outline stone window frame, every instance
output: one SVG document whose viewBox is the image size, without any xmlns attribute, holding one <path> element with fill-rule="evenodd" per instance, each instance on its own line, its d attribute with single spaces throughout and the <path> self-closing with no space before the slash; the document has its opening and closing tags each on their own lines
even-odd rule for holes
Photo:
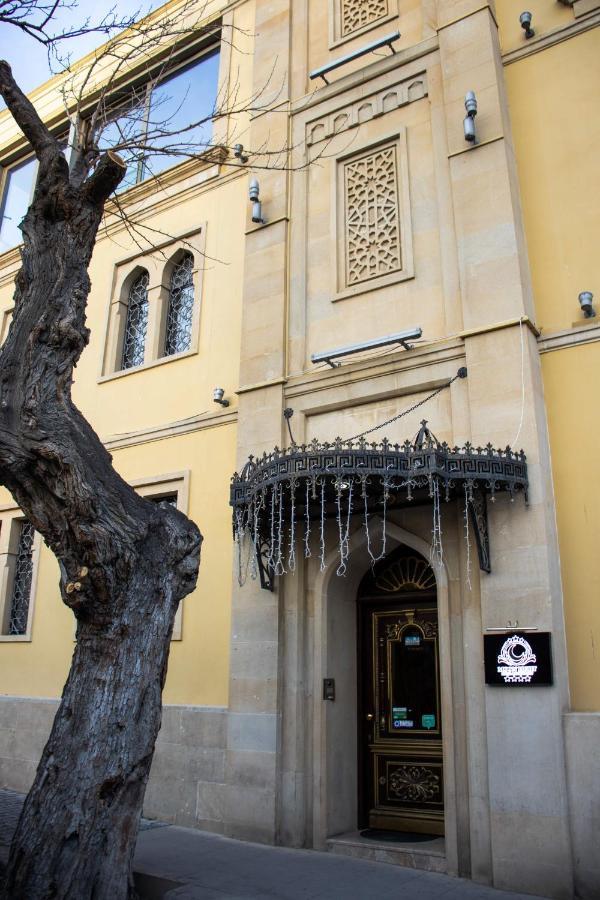
<svg viewBox="0 0 600 900">
<path fill-rule="evenodd" d="M 335 261 L 332 271 L 332 303 L 344 300 L 411 279 L 415 277 L 409 169 L 406 127 L 400 125 L 391 132 L 380 135 L 374 140 L 365 143 L 344 152 L 332 159 L 331 164 L 333 168 L 331 181 L 332 187 L 331 212 L 332 257 Z M 401 268 L 395 272 L 373 278 L 348 286 L 346 280 L 345 225 L 346 218 L 344 180 L 344 167 L 347 163 L 393 145 L 396 150 L 399 222 L 401 257 Z"/>
<path fill-rule="evenodd" d="M 342 36 L 341 27 L 341 0 L 328 0 L 329 4 L 329 48 L 332 49 L 351 41 L 373 30 L 398 19 L 399 15 L 399 0 L 387 0 L 388 4 L 388 14 L 348 34 Z"/>
<path fill-rule="evenodd" d="M 14 312 L 14 305 L 12 305 L 2 311 L 2 317 L 0 321 L 0 348 L 4 343 L 8 334 L 8 333 Z"/>
<path fill-rule="evenodd" d="M 8 620 L 10 613 L 10 607 L 21 524 L 26 518 L 20 508 L 14 504 L 0 506 L 0 643 L 30 643 L 32 639 L 34 612 L 42 538 L 40 533 L 35 530 L 32 548 L 32 574 L 26 633 L 19 635 L 12 635 L 5 633 L 8 626 Z"/>
<path fill-rule="evenodd" d="M 187 516 L 189 512 L 190 480 L 191 474 L 190 469 L 181 471 L 131 480 L 127 481 L 139 495 L 151 499 L 156 499 L 176 494 L 177 498 L 176 508 Z M 174 622 L 172 641 L 182 641 L 183 609 L 183 600 L 178 607 Z"/>
<path fill-rule="evenodd" d="M 206 222 L 192 232 L 138 254 L 118 261 L 114 268 L 113 281 L 105 328 L 104 351 L 98 383 L 132 375 L 138 372 L 197 354 L 199 350 L 200 330 L 203 284 L 203 264 L 206 234 Z M 194 307 L 190 345 L 186 351 L 164 356 L 165 332 L 170 294 L 171 277 L 174 267 L 187 252 L 194 256 L 193 280 L 194 286 Z M 122 369 L 123 344 L 127 315 L 127 307 L 131 286 L 144 269 L 149 273 L 148 299 L 149 305 L 144 361 L 139 365 Z"/>
</svg>

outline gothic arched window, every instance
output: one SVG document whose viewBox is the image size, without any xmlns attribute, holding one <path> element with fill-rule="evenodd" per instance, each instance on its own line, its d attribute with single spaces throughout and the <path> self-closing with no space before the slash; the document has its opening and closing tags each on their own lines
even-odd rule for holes
<svg viewBox="0 0 600 900">
<path fill-rule="evenodd" d="M 166 321 L 164 355 L 168 356 L 188 350 L 191 344 L 193 312 L 194 308 L 194 290 L 193 277 L 194 257 L 189 253 L 185 253 L 174 267 L 171 275 L 168 307 Z"/>
<path fill-rule="evenodd" d="M 148 290 L 149 276 L 147 271 L 143 271 L 132 284 L 129 292 L 125 330 L 123 342 L 122 369 L 126 369 L 140 365 L 144 362 L 146 333 L 148 321 Z"/>
</svg>

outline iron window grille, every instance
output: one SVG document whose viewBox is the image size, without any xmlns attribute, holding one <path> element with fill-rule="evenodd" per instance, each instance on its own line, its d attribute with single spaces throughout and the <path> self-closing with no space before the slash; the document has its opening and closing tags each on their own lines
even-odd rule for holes
<svg viewBox="0 0 600 900">
<path fill-rule="evenodd" d="M 178 497 L 177 493 L 168 493 L 170 494 L 165 494 L 147 497 L 150 501 L 157 504 L 161 503 L 165 503 L 174 508 L 177 508 Z"/>
<path fill-rule="evenodd" d="M 147 330 L 149 309 L 148 296 L 149 273 L 144 270 L 133 283 L 129 293 L 125 331 L 123 342 L 122 369 L 126 369 L 140 365 L 144 362 L 146 334 Z"/>
<path fill-rule="evenodd" d="M 192 324 L 194 305 L 194 294 L 193 273 L 194 259 L 191 253 L 186 253 L 174 268 L 171 276 L 169 301 L 166 324 L 164 355 L 168 356 L 188 350 L 191 344 Z"/>
<path fill-rule="evenodd" d="M 10 607 L 8 635 L 26 635 L 28 619 L 33 571 L 33 542 L 35 531 L 33 525 L 26 520 L 19 523 L 20 528 L 17 555 L 15 565 L 14 577 Z"/>
</svg>

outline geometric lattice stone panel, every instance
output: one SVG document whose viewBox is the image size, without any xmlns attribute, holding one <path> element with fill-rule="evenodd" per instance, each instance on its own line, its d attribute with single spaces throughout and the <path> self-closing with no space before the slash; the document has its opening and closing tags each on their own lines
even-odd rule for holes
<svg viewBox="0 0 600 900">
<path fill-rule="evenodd" d="M 399 217 L 396 148 L 392 146 L 374 151 L 358 159 L 353 159 L 344 165 L 345 204 L 346 282 L 348 286 L 401 270 L 400 224 Z"/>
<path fill-rule="evenodd" d="M 341 32 L 342 36 L 349 34 L 388 15 L 388 0 L 341 0 Z"/>
<path fill-rule="evenodd" d="M 169 303 L 167 315 L 164 355 L 167 356 L 188 350 L 191 343 L 192 325 L 194 305 L 194 292 L 193 277 L 194 259 L 191 253 L 186 253 L 174 268 L 171 278 Z"/>
<path fill-rule="evenodd" d="M 144 270 L 132 284 L 129 294 L 125 330 L 123 342 L 122 369 L 125 369 L 140 365 L 144 362 L 146 333 L 148 321 L 148 292 L 149 276 Z"/>
<path fill-rule="evenodd" d="M 34 527 L 30 522 L 24 521 L 19 524 L 20 529 L 17 556 L 15 563 L 15 568 L 10 609 L 8 634 L 13 635 L 22 635 L 26 633 L 30 599 L 33 569 L 32 552 L 34 533 Z"/>
</svg>

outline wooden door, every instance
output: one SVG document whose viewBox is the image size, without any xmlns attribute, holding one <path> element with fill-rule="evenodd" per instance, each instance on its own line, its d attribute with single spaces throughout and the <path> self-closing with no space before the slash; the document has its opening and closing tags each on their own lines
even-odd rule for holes
<svg viewBox="0 0 600 900">
<path fill-rule="evenodd" d="M 403 590 L 384 597 L 361 597 L 359 607 L 359 676 L 360 680 L 359 727 L 359 763 L 361 771 L 361 825 L 365 827 L 432 834 L 444 834 L 441 700 L 440 695 L 437 604 L 435 592 Z"/>
</svg>

